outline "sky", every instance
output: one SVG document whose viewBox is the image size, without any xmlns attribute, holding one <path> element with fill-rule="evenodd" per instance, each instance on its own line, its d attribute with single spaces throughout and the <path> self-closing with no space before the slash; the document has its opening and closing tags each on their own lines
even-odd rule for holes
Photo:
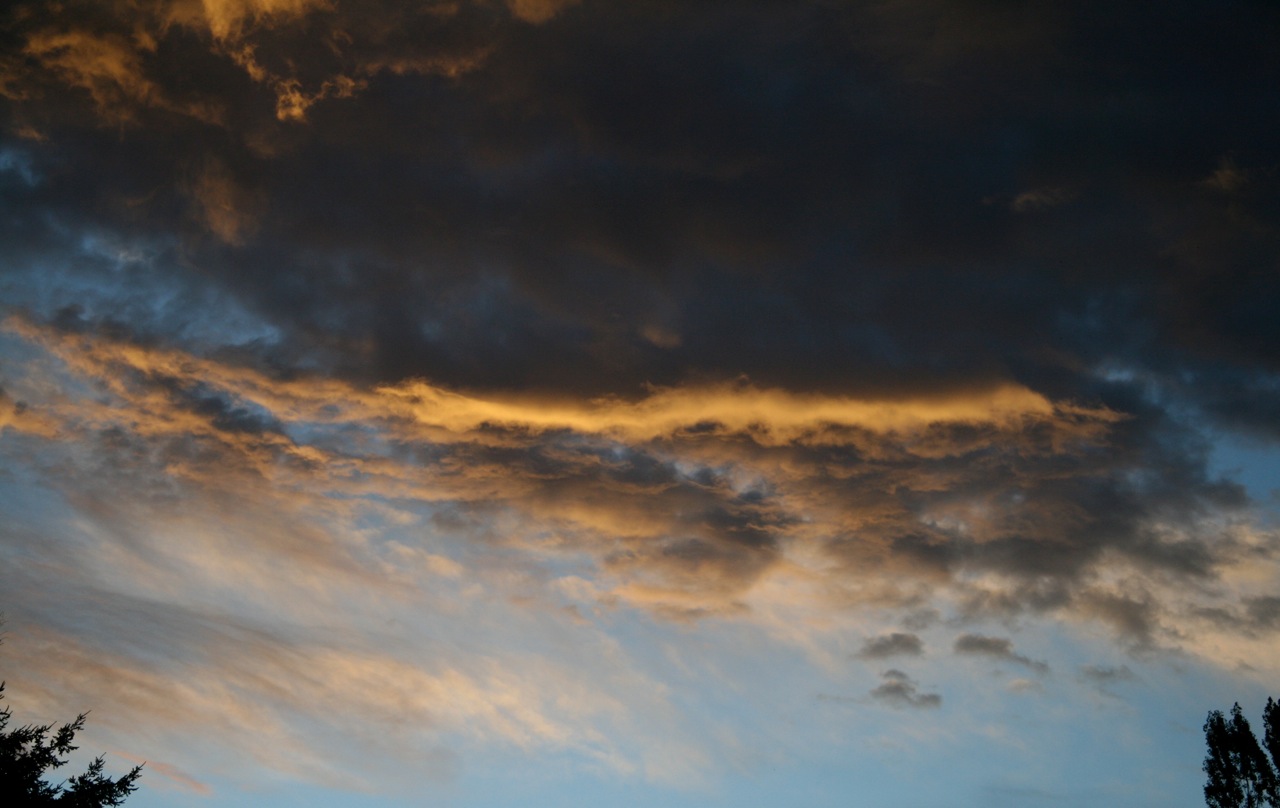
<svg viewBox="0 0 1280 808">
<path fill-rule="evenodd" d="M 1046 0 L 27 0 L 0 12 L 0 669 L 15 722 L 57 722 L 91 710 L 76 762 L 104 752 L 111 774 L 147 762 L 131 806 L 533 807 L 1191 808 L 1202 803 L 1205 713 L 1239 702 L 1255 723 L 1280 679 L 1280 12 L 1275 2 Z"/>
</svg>

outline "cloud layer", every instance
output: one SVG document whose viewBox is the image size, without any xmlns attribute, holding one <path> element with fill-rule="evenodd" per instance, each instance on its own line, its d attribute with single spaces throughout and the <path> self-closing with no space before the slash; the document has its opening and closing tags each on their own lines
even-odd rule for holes
<svg viewBox="0 0 1280 808">
<path fill-rule="evenodd" d="M 1261 681 L 1280 671 L 1280 541 L 1273 503 L 1220 469 L 1227 439 L 1269 449 L 1280 439 L 1276 105 L 1278 10 L 1270 3 L 1171 2 L 1157 14 L 1095 1 L 1018 6 L 972 0 L 789 3 L 548 0 L 348 3 L 336 0 L 17 3 L 0 18 L 0 387 L 1 609 L 24 636 L 6 644 L 42 710 L 70 692 L 95 699 L 90 668 L 166 739 L 192 717 L 219 729 L 210 751 L 314 780 L 336 759 L 369 790 L 394 777 L 338 750 L 312 706 L 360 692 L 326 727 L 372 716 L 395 731 L 367 742 L 411 749 L 445 780 L 493 748 L 564 755 L 610 775 L 699 787 L 711 772 L 756 766 L 742 725 L 685 719 L 710 680 L 747 689 L 719 664 L 746 651 L 798 650 L 806 665 L 790 672 L 850 709 L 924 707 L 901 717 L 970 709 L 949 669 L 1018 672 L 1008 691 L 1047 698 L 1077 670 L 1090 698 L 1158 678 L 1133 668 L 1171 659 Z M 1047 625 L 1129 661 L 1068 658 L 1023 629 Z M 176 788 L 209 789 L 191 756 L 164 763 Z M 263 734 L 250 744 L 224 740 L 254 718 Z"/>
</svg>

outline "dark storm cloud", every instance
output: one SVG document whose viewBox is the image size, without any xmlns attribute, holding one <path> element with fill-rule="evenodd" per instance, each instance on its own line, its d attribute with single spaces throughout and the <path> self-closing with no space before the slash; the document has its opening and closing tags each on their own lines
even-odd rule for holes
<svg viewBox="0 0 1280 808">
<path fill-rule="evenodd" d="M 1275 11 L 1264 5 L 1173 4 L 1157 21 L 1132 10 L 1069 3 L 1022 11 L 990 3 L 919 2 L 887 4 L 704 4 L 679 11 L 660 3 L 581 3 L 532 26 L 495 5 L 389 6 L 380 14 L 298 5 L 307 12 L 192 21 L 162 2 L 138 14 L 155 42 L 134 42 L 135 19 L 30 9 L 10 15 L 6 83 L 13 131 L 29 129 L 48 139 L 17 144 L 24 153 L 82 152 L 59 172 L 33 158 L 49 185 L 31 203 L 133 234 L 182 232 L 194 263 L 307 347 L 320 340 L 340 372 L 392 379 L 418 374 L 461 384 L 623 390 L 697 373 L 748 374 L 765 383 L 868 389 L 1012 372 L 1040 384 L 1071 383 L 1075 368 L 1114 358 L 1174 370 L 1191 364 L 1205 374 L 1206 407 L 1219 418 L 1251 419 L 1224 372 L 1249 376 L 1265 400 L 1276 334 L 1258 301 L 1272 299 L 1275 197 L 1268 108 L 1258 95 L 1277 69 L 1264 32 Z M 291 85 L 309 102 L 298 119 L 279 120 L 279 98 Z M 85 116 L 117 126 L 95 131 Z"/>
</svg>

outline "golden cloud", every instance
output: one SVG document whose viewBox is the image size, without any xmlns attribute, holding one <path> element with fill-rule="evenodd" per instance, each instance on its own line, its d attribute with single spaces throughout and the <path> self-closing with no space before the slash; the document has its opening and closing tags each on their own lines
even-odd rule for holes
<svg viewBox="0 0 1280 808">
<path fill-rule="evenodd" d="M 1007 383 L 938 395 L 874 400 L 733 384 L 656 388 L 640 399 L 550 400 L 516 394 L 473 395 L 417 381 L 369 389 L 331 378 L 275 379 L 253 370 L 174 350 L 52 329 L 12 317 L 4 327 L 56 355 L 70 374 L 90 382 L 109 397 L 45 399 L 8 427 L 72 441 L 115 430 L 164 449 L 161 473 L 203 497 L 219 495 L 285 514 L 328 513 L 340 523 L 355 518 L 340 511 L 371 498 L 459 504 L 479 511 L 483 521 L 459 526 L 529 555 L 580 555 L 596 565 L 603 597 L 676 616 L 738 613 L 779 565 L 812 571 L 816 596 L 845 601 L 910 598 L 916 582 L 945 580 L 945 573 L 895 549 L 900 538 L 920 529 L 976 542 L 998 539 L 1016 527 L 998 500 L 1005 484 L 952 501 L 939 496 L 974 486 L 984 467 L 952 464 L 949 458 L 994 447 L 1028 457 L 1070 452 L 1102 441 L 1120 416 L 1108 410 L 1056 403 L 1024 387 Z M 335 569 L 354 563 L 374 574 L 378 563 L 354 560 L 366 551 L 327 539 L 323 528 L 304 536 L 295 528 L 282 532 L 278 553 L 311 569 Z M 462 568 L 429 551 L 421 567 L 447 579 L 462 578 Z M 834 466 L 821 458 L 832 447 L 861 454 L 862 465 Z M 252 579 L 257 573 L 242 564 L 215 574 L 220 580 Z M 901 490 L 931 497 L 932 507 L 906 507 Z M 211 575 L 229 562 L 213 554 L 198 563 Z M 392 447 L 431 447 L 429 463 Z M 897 578 L 901 583 L 871 586 L 870 573 Z"/>
<path fill-rule="evenodd" d="M 581 0 L 507 0 L 507 5 L 513 15 L 524 21 L 537 24 L 548 21 L 569 7 L 577 4 Z"/>
<path fill-rule="evenodd" d="M 279 382 L 253 370 L 231 366 L 176 351 L 55 333 L 17 318 L 6 321 L 5 328 L 51 347 L 72 367 L 95 376 L 114 377 L 113 367 L 183 378 L 198 378 L 263 407 L 280 419 L 323 422 L 395 420 L 398 428 L 420 427 L 422 436 L 437 440 L 493 440 L 493 428 L 508 430 L 513 437 L 567 430 L 626 441 L 695 438 L 700 434 L 748 435 L 761 446 L 779 446 L 793 443 L 836 444 L 859 437 L 840 430 L 856 430 L 892 436 L 929 454 L 938 449 L 922 439 L 933 426 L 952 424 L 987 425 L 999 430 L 1018 430 L 1033 422 L 1053 423 L 1075 437 L 1096 438 L 1124 416 L 1104 408 L 1051 402 L 1041 394 L 1011 382 L 931 396 L 863 399 L 732 384 L 655 388 L 637 402 L 610 397 L 584 401 L 542 399 L 517 394 L 481 396 L 446 389 L 418 379 L 367 391 L 330 378 Z M 223 207 L 230 192 L 216 170 L 207 184 L 215 218 L 228 212 Z M 238 221 L 221 223 L 230 234 L 238 233 Z M 108 383 L 123 393 L 122 383 L 117 377 Z"/>
<path fill-rule="evenodd" d="M 326 0 L 173 0 L 163 12 L 168 21 L 195 27 L 204 27 L 215 38 L 221 40 L 238 39 L 250 28 L 256 25 L 272 26 L 297 20 L 313 11 L 330 7 Z"/>
<path fill-rule="evenodd" d="M 215 105 L 199 102 L 182 102 L 172 99 L 154 81 L 147 77 L 141 54 L 154 47 L 154 42 L 145 37 L 127 38 L 119 35 L 94 33 L 76 29 L 62 31 L 46 29 L 34 32 L 28 38 L 23 50 L 44 68 L 58 76 L 69 86 L 86 91 L 92 99 L 97 110 L 106 122 L 119 125 L 132 122 L 139 108 L 154 107 L 186 115 L 206 122 L 215 123 L 221 121 L 221 112 Z"/>
</svg>

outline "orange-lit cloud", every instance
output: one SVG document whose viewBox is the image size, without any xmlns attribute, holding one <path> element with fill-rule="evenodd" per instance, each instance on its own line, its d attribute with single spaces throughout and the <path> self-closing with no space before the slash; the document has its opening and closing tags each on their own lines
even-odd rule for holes
<svg viewBox="0 0 1280 808">
<path fill-rule="evenodd" d="M 416 421 L 460 432 L 475 430 L 482 425 L 503 426 L 540 431 L 562 429 L 643 441 L 701 428 L 730 433 L 750 433 L 759 443 L 780 445 L 795 441 L 840 442 L 839 429 L 860 429 L 881 433 L 916 433 L 935 423 L 988 423 L 1000 427 L 1015 427 L 1025 420 L 1052 420 L 1056 409 L 1045 398 L 1025 388 L 1010 384 L 945 396 L 901 400 L 871 401 L 761 389 L 746 384 L 655 390 L 638 402 L 599 400 L 581 404 L 534 401 L 480 399 L 444 391 L 422 382 L 411 382 L 382 392 L 407 404 Z M 1116 417 L 1108 412 L 1067 408 L 1087 419 L 1109 421 Z"/>
<path fill-rule="evenodd" d="M 73 28 L 69 30 L 45 29 L 35 31 L 28 36 L 23 51 L 40 66 L 61 78 L 68 86 L 87 92 L 104 121 L 111 124 L 125 124 L 133 121 L 139 108 L 154 107 L 174 112 L 212 123 L 220 121 L 221 111 L 217 105 L 209 102 L 175 100 L 151 78 L 143 64 L 144 54 L 155 46 L 147 37 L 130 39 L 117 35 Z"/>
<path fill-rule="evenodd" d="M 275 116 L 280 122 L 303 123 L 314 104 L 327 99 L 352 99 L 367 87 L 367 77 L 383 71 L 457 77 L 478 67 L 492 50 L 492 43 L 482 42 L 463 48 L 433 48 L 416 42 L 383 51 L 381 39 L 395 36 L 398 28 L 393 20 L 382 24 L 340 10 L 328 0 L 159 0 L 115 7 L 112 30 L 94 30 L 78 23 L 73 9 L 27 10 L 16 17 L 27 30 L 22 54 L 39 69 L 35 72 L 18 58 L 0 59 L 0 94 L 15 100 L 33 100 L 44 93 L 40 71 L 60 85 L 87 93 L 101 122 L 113 126 L 136 123 L 139 111 L 150 108 L 182 114 L 210 124 L 226 125 L 228 112 L 241 104 L 241 100 L 213 96 L 187 97 L 174 90 L 172 79 L 156 61 L 157 44 L 175 30 L 190 31 L 202 39 L 210 55 L 236 64 L 250 80 L 268 90 L 275 97 Z M 321 15 L 329 15 L 314 24 L 324 42 L 326 57 L 305 66 L 280 53 L 273 38 Z M 522 19 L 545 21 L 564 3 L 523 4 L 515 13 Z M 457 8 L 444 4 L 416 9 L 415 15 L 447 20 Z M 343 27 L 356 24 L 358 42 Z M 88 7 L 94 15 L 104 10 Z"/>
<path fill-rule="evenodd" d="M 548 558 L 583 558 L 594 575 L 591 606 L 626 604 L 677 619 L 751 614 L 765 620 L 857 603 L 900 609 L 946 594 L 954 608 L 996 613 L 1027 608 L 1066 608 L 1143 644 L 1177 642 L 1172 591 L 1161 577 L 1194 574 L 1205 549 L 1187 536 L 1128 538 L 1090 545 L 1094 516 L 1075 499 L 1112 473 L 1108 465 L 1089 465 L 1124 419 L 1108 409 L 1052 402 L 1025 387 L 1007 384 L 929 397 L 864 400 L 735 384 L 654 389 L 641 399 L 558 400 L 443 390 L 422 380 L 371 389 L 324 378 L 274 379 L 258 371 L 178 351 L 51 329 L 14 317 L 5 329 L 53 353 L 71 374 L 108 392 L 109 399 L 50 397 L 9 418 L 8 429 L 75 442 L 116 431 L 156 459 L 138 470 L 212 502 L 237 500 L 282 526 L 271 552 L 318 575 L 371 579 L 406 564 L 437 580 L 465 584 L 477 571 L 436 550 L 398 542 L 386 557 L 320 526 L 319 515 L 342 525 L 370 517 L 418 523 L 407 505 L 374 507 L 373 498 L 458 512 L 450 533 L 518 552 L 532 568 Z M 212 581 L 269 581 L 274 568 L 193 543 L 180 556 Z M 1092 577 L 1094 558 L 1113 568 L 1154 562 L 1170 572 L 1134 572 L 1163 595 L 1125 606 Z M 830 451 L 857 451 L 861 462 L 835 467 L 825 458 Z M 255 531 L 252 519 L 233 529 L 247 538 Z"/>
<path fill-rule="evenodd" d="M 543 23 L 554 17 L 569 7 L 577 4 L 581 0 L 507 0 L 508 6 L 513 14 L 522 20 L 532 23 Z"/>
<path fill-rule="evenodd" d="M 294 21 L 313 11 L 328 8 L 331 4 L 325 0 L 176 0 L 166 4 L 165 15 L 172 22 L 203 25 L 216 39 L 232 39 L 240 37 L 251 27 L 259 24 L 269 26 Z"/>
</svg>

